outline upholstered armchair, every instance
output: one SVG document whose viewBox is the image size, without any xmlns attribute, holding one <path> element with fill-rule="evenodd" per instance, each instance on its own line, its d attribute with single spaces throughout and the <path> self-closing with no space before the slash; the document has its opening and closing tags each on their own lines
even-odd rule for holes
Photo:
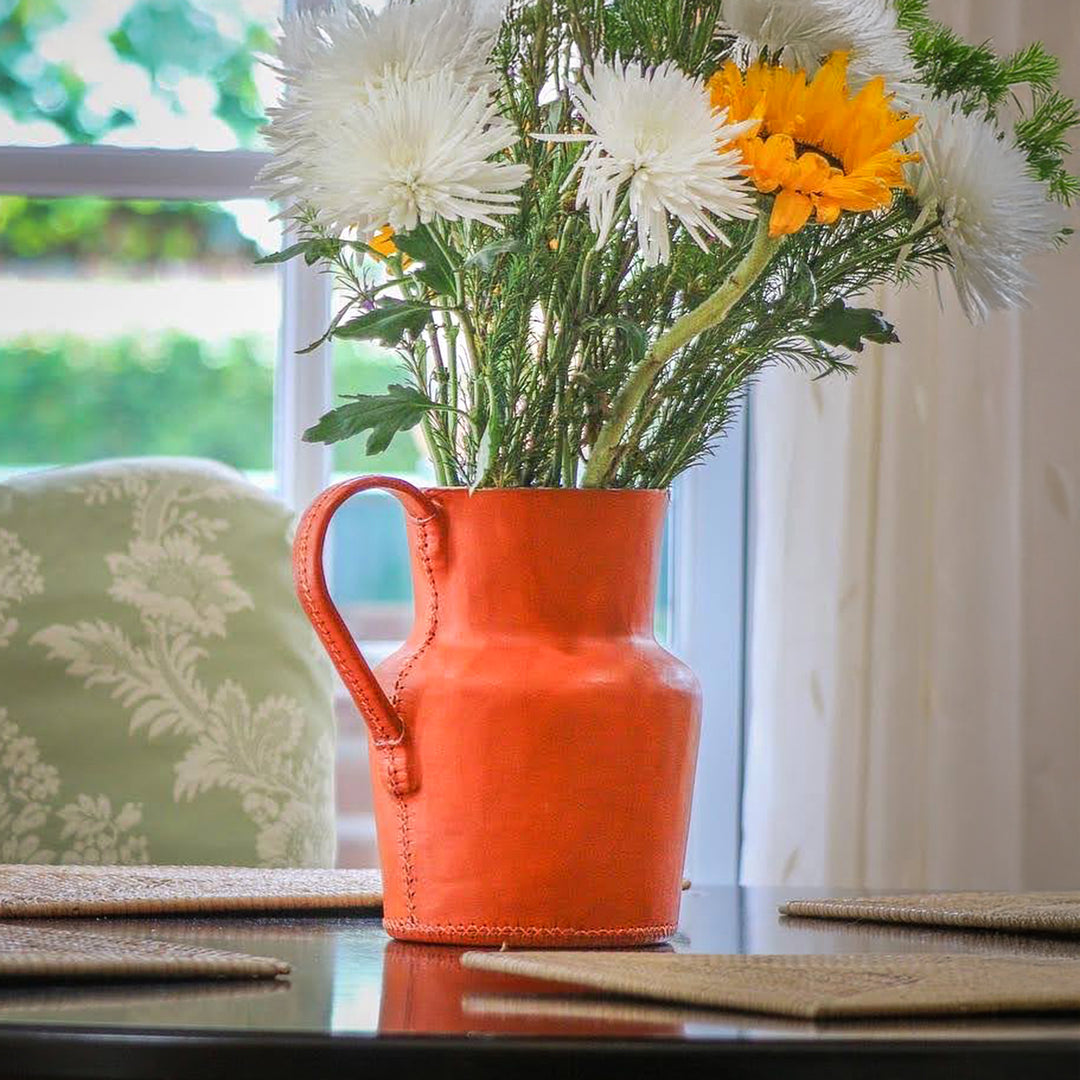
<svg viewBox="0 0 1080 1080">
<path fill-rule="evenodd" d="M 198 460 L 132 459 L 28 473 L 0 485 L 0 862 L 144 863 L 330 866 L 334 858 L 334 728 L 331 673 L 295 600 L 290 575 L 291 514 L 284 506 L 229 468 Z"/>
</svg>

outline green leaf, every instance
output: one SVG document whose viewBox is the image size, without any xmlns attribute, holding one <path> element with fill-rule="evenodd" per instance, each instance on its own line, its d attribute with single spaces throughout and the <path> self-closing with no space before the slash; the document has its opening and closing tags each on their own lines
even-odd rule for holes
<svg viewBox="0 0 1080 1080">
<path fill-rule="evenodd" d="M 308 355 L 316 350 L 334 335 L 334 331 L 331 327 L 327 332 L 304 347 L 297 350 L 297 355 Z"/>
<path fill-rule="evenodd" d="M 812 268 L 808 262 L 803 262 L 793 277 L 791 287 L 792 295 L 798 297 L 805 309 L 813 309 L 819 301 L 819 297 L 817 281 Z"/>
<path fill-rule="evenodd" d="M 352 300 L 339 310 L 333 318 L 325 333 L 305 347 L 301 349 L 297 350 L 297 355 L 308 355 L 334 336 L 335 332 L 345 316 L 352 307 Z"/>
<path fill-rule="evenodd" d="M 429 410 L 436 407 L 434 402 L 414 387 L 392 384 L 384 395 L 355 395 L 345 404 L 322 416 L 318 423 L 305 432 L 303 441 L 333 444 L 367 431 L 371 432 L 366 445 L 366 453 L 372 455 L 380 453 L 388 447 L 397 433 L 409 430 L 418 424 Z"/>
<path fill-rule="evenodd" d="M 843 300 L 838 298 L 817 313 L 810 322 L 807 331 L 808 336 L 826 344 L 843 347 L 855 352 L 862 352 L 865 341 L 883 344 L 900 342 L 894 326 L 885 319 L 880 311 L 867 308 L 848 308 Z"/>
<path fill-rule="evenodd" d="M 427 304 L 419 301 L 382 298 L 375 309 L 365 313 L 337 328 L 332 335 L 335 339 L 365 339 L 376 340 L 389 348 L 400 344 L 406 332 L 416 335 L 422 332 L 432 315 L 432 308 Z"/>
<path fill-rule="evenodd" d="M 486 424 L 477 449 L 474 483 L 470 487 L 470 494 L 476 491 L 485 478 L 491 463 L 492 453 L 492 439 L 491 424 Z"/>
<path fill-rule="evenodd" d="M 466 260 L 464 265 L 468 268 L 474 268 L 485 274 L 491 272 L 502 255 L 517 253 L 526 250 L 526 242 L 519 237 L 510 237 L 490 243 L 472 254 Z"/>
<path fill-rule="evenodd" d="M 423 263 L 423 267 L 415 272 L 414 276 L 438 294 L 453 296 L 456 292 L 456 280 L 453 266 L 426 226 L 421 226 L 412 232 L 404 234 L 394 234 L 393 241 L 398 250 L 413 260 Z"/>
<path fill-rule="evenodd" d="M 279 252 L 268 255 L 256 260 L 256 265 L 283 263 L 303 254 L 306 263 L 310 266 L 323 259 L 335 259 L 345 245 L 365 251 L 369 250 L 366 245 L 353 241 L 348 241 L 330 237 L 314 237 L 293 244 Z"/>
<path fill-rule="evenodd" d="M 909 31 L 923 28 L 931 22 L 928 0 L 895 0 L 896 17 L 897 23 L 901 29 Z"/>
<path fill-rule="evenodd" d="M 541 110 L 544 117 L 544 131 L 548 133 L 558 133 L 565 111 L 565 100 L 563 95 L 560 95 Z"/>
<path fill-rule="evenodd" d="M 1060 74 L 1060 62 L 1057 57 L 1049 53 L 1041 42 L 1035 42 L 1013 53 L 1003 60 L 1004 69 L 1010 85 L 1026 84 L 1035 90 L 1051 92 Z"/>
<path fill-rule="evenodd" d="M 308 241 L 305 256 L 305 262 L 310 266 L 322 259 L 335 259 L 340 252 L 344 242 L 333 238 L 316 238 Z"/>
<path fill-rule="evenodd" d="M 255 265 L 277 264 L 286 262 L 297 256 L 306 252 L 310 242 L 305 240 L 291 245 L 281 251 L 260 258 L 256 260 Z"/>
<path fill-rule="evenodd" d="M 624 316 L 617 316 L 612 318 L 590 320 L 586 325 L 604 330 L 613 329 L 622 337 L 631 355 L 631 361 L 635 364 L 644 358 L 649 346 L 649 339 L 645 330 L 634 321 Z"/>
</svg>

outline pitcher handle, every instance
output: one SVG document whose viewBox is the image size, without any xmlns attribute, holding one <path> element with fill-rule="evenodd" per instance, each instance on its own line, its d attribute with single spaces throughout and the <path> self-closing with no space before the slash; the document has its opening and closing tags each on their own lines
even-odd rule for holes
<svg viewBox="0 0 1080 1080">
<path fill-rule="evenodd" d="M 415 523 L 423 523 L 438 515 L 440 509 L 437 503 L 419 489 L 400 479 L 382 476 L 365 476 L 342 482 L 327 489 L 313 502 L 301 519 L 294 544 L 293 566 L 296 589 L 301 604 L 370 731 L 374 746 L 387 757 L 384 774 L 392 794 L 403 795 L 415 789 L 413 770 L 409 767 L 406 725 L 373 674 L 330 596 L 323 567 L 323 552 L 330 521 L 339 507 L 354 494 L 371 489 L 385 490 L 395 496 Z"/>
</svg>

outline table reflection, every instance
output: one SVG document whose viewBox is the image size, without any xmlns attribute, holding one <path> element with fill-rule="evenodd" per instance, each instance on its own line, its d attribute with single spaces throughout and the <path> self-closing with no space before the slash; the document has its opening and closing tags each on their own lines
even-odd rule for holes
<svg viewBox="0 0 1080 1080">
<path fill-rule="evenodd" d="M 281 1002 L 293 989 L 287 979 L 245 982 L 210 982 L 203 980 L 188 982 L 147 982 L 114 985 L 90 984 L 59 986 L 0 986 L 0 1018 L 10 1020 L 41 1012 L 56 1014 L 57 1020 L 70 1019 L 70 1014 L 101 1011 L 102 1015 L 135 1011 L 146 1016 L 148 1010 L 179 1008 L 186 1011 L 194 1004 L 228 1012 L 274 994 Z"/>
<path fill-rule="evenodd" d="M 654 1009 L 639 1014 L 631 1012 L 616 1015 L 551 1011 L 547 1006 L 554 999 L 587 1000 L 589 994 L 567 994 L 566 986 L 464 968 L 459 961 L 465 949 L 390 942 L 385 949 L 378 1030 L 382 1034 L 466 1034 L 540 1036 L 680 1037 L 684 1030 L 676 1012 Z M 475 1004 L 489 999 L 525 1003 L 508 1011 L 476 1009 Z"/>
<path fill-rule="evenodd" d="M 1071 1017 L 810 1023 L 731 1014 L 569 992 L 567 987 L 462 968 L 460 948 L 390 942 L 377 917 L 340 913 L 298 917 L 109 918 L 92 920 L 50 920 L 41 924 L 125 937 L 148 937 L 279 958 L 292 964 L 291 977 L 276 983 L 157 983 L 136 985 L 0 986 L 0 1025 L 63 1024 L 96 1028 L 270 1032 L 295 1031 L 332 1036 L 392 1037 L 406 1035 L 645 1038 L 649 1039 L 1024 1038 L 1080 1038 L 1080 1020 Z M 663 948 L 708 953 L 854 953 L 963 952 L 1016 957 L 1080 956 L 1080 939 L 785 918 L 778 915 L 777 904 L 796 895 L 824 895 L 822 890 L 693 889 L 684 896 L 680 932 Z"/>
</svg>

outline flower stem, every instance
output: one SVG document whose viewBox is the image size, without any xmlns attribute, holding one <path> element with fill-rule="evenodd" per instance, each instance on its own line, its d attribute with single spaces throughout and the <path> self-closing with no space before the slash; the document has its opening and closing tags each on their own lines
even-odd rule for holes
<svg viewBox="0 0 1080 1080">
<path fill-rule="evenodd" d="M 452 319 L 446 318 L 442 328 L 446 336 L 448 372 L 449 376 L 448 397 L 455 410 L 460 407 L 459 397 L 457 343 L 458 329 Z M 449 418 L 450 445 L 456 455 L 459 446 L 458 431 L 458 415 L 456 410 Z"/>
<path fill-rule="evenodd" d="M 427 358 L 427 346 L 423 338 L 419 337 L 406 343 L 405 351 L 411 363 L 412 371 L 417 387 L 426 397 L 429 393 Z M 429 416 L 422 417 L 421 427 L 430 458 L 435 468 L 438 486 L 445 486 L 449 476 L 446 459 Z M 417 298 L 416 282 L 408 282 L 403 287 L 406 295 L 413 299 Z"/>
<path fill-rule="evenodd" d="M 617 460 L 620 442 L 633 416 L 668 360 L 679 350 L 707 330 L 722 323 L 734 306 L 762 274 L 781 245 L 783 238 L 771 238 L 768 233 L 769 213 L 761 213 L 752 244 L 739 264 L 719 288 L 701 305 L 680 317 L 656 342 L 632 371 L 628 380 L 613 402 L 611 411 L 591 451 L 582 483 L 584 487 L 604 487 Z"/>
<path fill-rule="evenodd" d="M 448 475 L 446 465 L 429 417 L 425 415 L 421 422 L 422 429 L 429 454 L 435 469 L 437 485 L 441 487 L 448 486 Z"/>
</svg>

